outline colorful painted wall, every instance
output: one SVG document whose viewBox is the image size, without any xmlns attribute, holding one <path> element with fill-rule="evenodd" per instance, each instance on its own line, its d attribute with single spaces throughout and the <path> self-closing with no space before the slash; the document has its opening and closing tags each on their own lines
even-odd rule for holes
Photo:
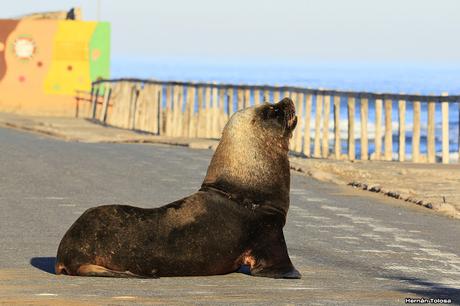
<svg viewBox="0 0 460 306">
<path fill-rule="evenodd" d="M 100 78 L 110 78 L 110 24 L 105 22 L 94 22 L 62 20 L 0 20 L 0 111 L 12 112 L 33 115 L 40 115 L 73 116 L 75 109 L 75 99 L 76 91 L 91 91 L 91 82 Z"/>
</svg>

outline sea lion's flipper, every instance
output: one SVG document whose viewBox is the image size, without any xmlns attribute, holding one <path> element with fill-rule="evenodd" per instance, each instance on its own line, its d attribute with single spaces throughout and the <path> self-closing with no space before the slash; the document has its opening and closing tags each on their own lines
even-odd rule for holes
<svg viewBox="0 0 460 306">
<path fill-rule="evenodd" d="M 77 271 L 77 275 L 82 276 L 105 277 L 131 278 L 146 278 L 146 276 L 143 276 L 135 274 L 129 271 L 117 271 L 106 268 L 102 266 L 90 264 L 84 264 L 79 267 Z M 150 277 L 154 278 L 158 278 L 155 276 L 150 276 Z"/>
<path fill-rule="evenodd" d="M 294 267 L 292 267 L 291 271 L 287 272 L 286 271 L 283 275 L 282 273 L 282 278 L 289 279 L 301 279 L 301 273 Z"/>
<path fill-rule="evenodd" d="M 263 268 L 260 270 L 255 269 L 255 271 L 251 270 L 251 275 L 256 276 L 263 277 L 267 277 L 281 279 L 279 278 L 288 279 L 298 279 L 302 278 L 300 273 L 295 267 L 291 266 L 292 267 L 267 267 Z"/>
<path fill-rule="evenodd" d="M 251 251 L 250 250 L 249 260 L 251 275 L 256 276 L 276 278 L 296 279 L 300 279 L 301 275 L 297 269 L 293 266 L 288 254 L 287 248 L 281 226 L 279 229 L 274 229 L 262 237 L 263 241 L 259 241 Z"/>
</svg>

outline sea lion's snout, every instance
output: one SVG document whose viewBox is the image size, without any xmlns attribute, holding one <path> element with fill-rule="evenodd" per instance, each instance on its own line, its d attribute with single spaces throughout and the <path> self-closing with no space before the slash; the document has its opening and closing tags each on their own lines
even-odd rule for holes
<svg viewBox="0 0 460 306">
<path fill-rule="evenodd" d="M 286 128 L 290 131 L 294 130 L 296 126 L 297 122 L 297 117 L 296 115 L 294 102 L 290 99 L 290 98 L 286 97 L 281 100 L 281 101 L 277 103 L 277 107 L 278 107 L 283 110 L 284 116 L 284 120 Z"/>
</svg>

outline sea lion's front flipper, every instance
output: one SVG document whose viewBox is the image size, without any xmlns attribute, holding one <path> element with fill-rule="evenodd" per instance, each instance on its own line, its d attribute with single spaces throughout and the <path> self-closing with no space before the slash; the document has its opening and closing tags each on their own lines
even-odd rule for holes
<svg viewBox="0 0 460 306">
<path fill-rule="evenodd" d="M 262 241 L 260 241 L 255 245 L 253 249 L 248 252 L 245 262 L 250 265 L 250 269 L 251 275 L 255 276 L 276 278 L 297 279 L 301 279 L 301 274 L 293 265 L 289 257 L 283 233 L 281 228 L 277 229 L 273 229 L 268 235 L 261 237 Z"/>
<path fill-rule="evenodd" d="M 302 278 L 300 273 L 295 267 L 291 265 L 290 267 L 266 267 L 259 270 L 257 269 L 251 269 L 251 275 L 256 276 L 263 277 L 267 277 L 281 279 L 279 278 L 290 279 L 298 279 Z"/>
</svg>

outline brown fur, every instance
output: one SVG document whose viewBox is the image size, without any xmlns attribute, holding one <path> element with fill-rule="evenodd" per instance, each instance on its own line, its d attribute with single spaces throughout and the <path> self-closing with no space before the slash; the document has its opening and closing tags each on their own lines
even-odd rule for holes
<svg viewBox="0 0 460 306">
<path fill-rule="evenodd" d="M 224 274 L 236 271 L 241 265 L 248 265 L 252 275 L 279 278 L 300 278 L 300 274 L 293 266 L 289 258 L 282 229 L 286 221 L 289 204 L 290 170 L 287 153 L 289 141 L 296 124 L 295 112 L 293 102 L 287 98 L 274 105 L 267 104 L 243 110 L 234 114 L 225 127 L 220 143 L 213 157 L 200 191 L 190 196 L 159 208 L 145 209 L 123 205 L 108 205 L 89 209 L 74 223 L 64 236 L 58 248 L 56 273 L 81 276 L 146 277 Z"/>
</svg>

